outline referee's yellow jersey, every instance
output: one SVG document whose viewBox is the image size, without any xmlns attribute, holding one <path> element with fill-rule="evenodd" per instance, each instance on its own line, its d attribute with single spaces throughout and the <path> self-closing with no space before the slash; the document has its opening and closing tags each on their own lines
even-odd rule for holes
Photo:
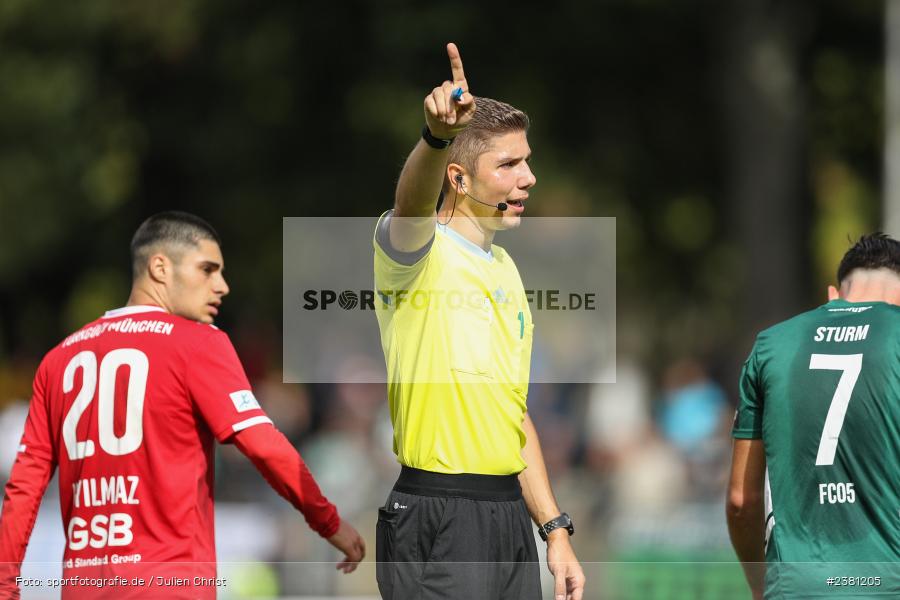
<svg viewBox="0 0 900 600">
<path fill-rule="evenodd" d="M 514 262 L 501 247 L 493 245 L 488 253 L 448 227 L 437 225 L 433 241 L 418 253 L 406 254 L 391 250 L 387 229 L 390 210 L 379 219 L 374 242 L 375 306 L 387 368 L 389 406 L 394 430 L 394 450 L 401 464 L 439 473 L 515 474 L 526 467 L 520 453 L 526 439 L 522 427 L 525 412 L 533 334 L 533 323 L 522 282 Z"/>
</svg>

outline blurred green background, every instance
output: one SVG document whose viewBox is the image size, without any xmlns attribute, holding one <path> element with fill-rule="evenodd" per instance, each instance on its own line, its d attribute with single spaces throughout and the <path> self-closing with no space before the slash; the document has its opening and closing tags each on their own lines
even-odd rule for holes
<svg viewBox="0 0 900 600">
<path fill-rule="evenodd" d="M 537 185 L 528 206 L 529 215 L 617 217 L 619 383 L 606 386 L 537 386 L 529 401 L 561 500 L 569 498 L 584 525 L 575 545 L 584 561 L 659 559 L 659 539 L 681 538 L 666 520 L 633 519 L 616 508 L 668 489 L 658 508 L 660 515 L 701 512 L 697 522 L 711 531 L 658 560 L 731 560 L 720 509 L 737 372 L 757 330 L 822 302 L 841 255 L 861 233 L 885 227 L 885 215 L 898 210 L 885 200 L 886 4 L 880 1 L 628 0 L 496 3 L 346 2 L 334 4 L 274 0 L 264 3 L 181 0 L 51 2 L 38 0 L 4 0 L 0 5 L 0 407 L 28 397 L 32 374 L 43 353 L 69 332 L 126 301 L 130 279 L 127 245 L 137 224 L 156 211 L 175 208 L 198 213 L 220 230 L 231 292 L 218 323 L 231 334 L 255 385 L 313 465 L 331 469 L 335 454 L 366 462 L 377 448 L 382 473 L 348 510 L 370 529 L 393 472 L 382 389 L 280 385 L 281 223 L 282 216 L 376 216 L 391 205 L 399 168 L 420 135 L 423 96 L 449 75 L 444 43 L 459 44 L 472 93 L 503 99 L 529 112 Z M 678 420 L 668 409 L 699 389 L 715 412 L 716 426 L 691 446 L 667 433 Z M 238 503 L 260 500 L 239 486 L 265 486 L 240 460 L 225 453 L 220 470 L 221 498 Z M 619 440 L 608 423 L 630 401 L 634 436 Z M 263 559 L 306 560 L 310 556 L 282 541 Z M 349 584 L 328 580 L 318 592 L 373 592 L 372 582 Z M 281 573 L 279 590 L 298 594 L 309 587 Z M 349 476 L 326 476 L 326 489 L 341 494 Z M 714 586 L 686 597 L 735 597 Z M 631 597 L 664 597 L 680 583 Z M 742 591 L 739 573 L 729 567 L 730 579 Z"/>
</svg>

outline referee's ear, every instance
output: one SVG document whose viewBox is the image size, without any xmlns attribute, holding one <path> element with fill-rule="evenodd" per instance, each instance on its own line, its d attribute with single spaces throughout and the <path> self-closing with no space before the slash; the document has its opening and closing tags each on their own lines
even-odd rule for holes
<svg viewBox="0 0 900 600">
<path fill-rule="evenodd" d="M 465 185 L 465 178 L 466 174 L 462 166 L 455 163 L 450 163 L 447 167 L 447 172 L 446 172 L 448 187 L 455 189 L 456 193 L 463 193 Z"/>
</svg>

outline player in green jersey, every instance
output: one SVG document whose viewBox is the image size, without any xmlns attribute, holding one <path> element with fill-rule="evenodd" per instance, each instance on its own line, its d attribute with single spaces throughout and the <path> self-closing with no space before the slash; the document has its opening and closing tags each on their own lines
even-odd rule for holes
<svg viewBox="0 0 900 600">
<path fill-rule="evenodd" d="M 734 449 L 726 512 L 732 541 L 755 598 L 817 598 L 837 596 L 900 597 L 900 242 L 882 233 L 864 236 L 844 255 L 838 270 L 839 289 L 830 287 L 830 302 L 761 332 L 743 368 L 740 383 L 740 402 L 733 429 Z"/>
</svg>

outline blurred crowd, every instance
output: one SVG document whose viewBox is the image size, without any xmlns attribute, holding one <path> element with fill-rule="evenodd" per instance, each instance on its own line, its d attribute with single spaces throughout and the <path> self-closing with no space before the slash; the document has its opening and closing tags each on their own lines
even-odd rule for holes
<svg viewBox="0 0 900 600">
<path fill-rule="evenodd" d="M 728 396 L 724 384 L 713 379 L 702 362 L 688 357 L 673 362 L 657 376 L 626 357 L 619 357 L 613 384 L 531 384 L 528 407 L 538 431 L 558 504 L 573 516 L 578 530 L 573 542 L 582 562 L 732 561 L 722 509 L 730 449 L 729 429 L 736 399 Z M 309 385 L 284 384 L 274 351 L 279 340 L 263 329 L 243 329 L 232 335 L 259 400 L 278 427 L 296 445 L 328 497 L 368 540 L 368 559 L 374 559 L 376 508 L 383 503 L 400 469 L 392 452 L 392 433 L 384 384 L 344 383 Z M 375 594 L 374 577 L 339 576 L 328 563 L 336 558 L 333 548 L 320 542 L 297 513 L 268 487 L 249 461 L 234 446 L 224 445 L 217 450 L 217 543 L 220 563 L 237 562 L 246 594 Z M 57 561 L 63 544 L 55 480 L 47 493 L 29 560 Z M 27 411 L 27 399 L 21 398 L 6 403 L 0 415 L 0 476 L 5 480 L 13 461 Z M 338 367 L 342 380 L 351 381 L 380 366 L 361 356 L 346 356 Z M 651 570 L 644 578 L 646 585 L 659 585 Z M 642 577 L 633 573 L 627 585 L 633 590 Z M 223 597 L 242 595 L 234 586 Z"/>
</svg>

